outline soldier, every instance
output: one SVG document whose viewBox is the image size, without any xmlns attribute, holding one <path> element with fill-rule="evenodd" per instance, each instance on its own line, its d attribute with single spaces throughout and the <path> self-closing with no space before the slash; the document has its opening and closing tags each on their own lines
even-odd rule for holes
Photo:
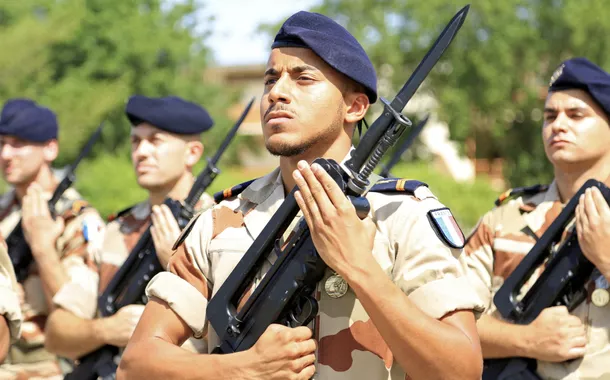
<svg viewBox="0 0 610 380">
<path fill-rule="evenodd" d="M 21 325 L 23 321 L 17 289 L 17 285 L 13 268 L 7 250 L 6 242 L 0 236 L 0 314 L 5 318 L 0 318 L 0 363 L 6 359 L 9 349 L 10 343 L 16 341 L 20 335 Z"/>
<path fill-rule="evenodd" d="M 311 161 L 320 156 L 342 162 L 349 155 L 353 131 L 377 97 L 375 71 L 364 50 L 350 33 L 331 19 L 316 13 L 298 12 L 286 21 L 275 38 L 264 77 L 264 92 L 260 106 L 262 127 L 267 150 L 280 158 L 279 168 L 252 183 L 240 194 L 225 192 L 227 199 L 200 215 L 171 259 L 167 271 L 156 276 L 146 289 L 150 299 L 123 356 L 118 373 L 120 379 L 218 378 L 237 379 L 310 379 L 315 373 L 315 379 L 405 379 L 407 372 L 412 379 L 475 379 L 481 376 L 482 363 L 473 310 L 479 310 L 479 302 L 462 273 L 457 258 L 464 240 L 458 226 L 452 223 L 444 232 L 437 227 L 433 210 L 445 210 L 448 222 L 454 221 L 450 213 L 425 186 L 415 186 L 401 194 L 402 187 L 392 183 L 395 194 L 368 193 L 372 214 L 363 221 L 358 218 L 354 208 L 327 173 Z M 296 184 L 299 188 L 298 202 L 311 231 L 316 248 L 330 268 L 318 288 L 320 312 L 313 332 L 307 327 L 290 328 L 272 324 L 250 350 L 228 355 L 193 355 L 175 347 L 191 336 L 207 336 L 210 352 L 218 342 L 218 337 L 206 322 L 206 305 L 284 200 L 284 196 Z M 253 282 L 255 287 L 271 264 L 267 261 Z"/>
<path fill-rule="evenodd" d="M 554 168 L 554 179 L 550 186 L 533 186 L 516 192 L 518 197 L 504 202 L 483 217 L 468 240 L 462 260 L 474 282 L 491 307 L 477 325 L 485 358 L 522 357 L 537 359 L 537 374 L 544 379 L 595 379 L 610 378 L 610 343 L 608 337 L 610 326 L 610 308 L 607 297 L 601 302 L 592 302 L 591 293 L 597 288 L 607 292 L 610 269 L 607 248 L 610 244 L 610 209 L 597 189 L 588 190 L 580 200 L 576 212 L 576 227 L 578 239 L 584 254 L 598 269 L 587 286 L 589 293 L 588 299 L 570 313 L 562 306 L 545 309 L 530 325 L 513 325 L 503 320 L 491 302 L 493 295 L 532 247 L 586 180 L 593 178 L 606 182 L 610 175 L 610 75 L 584 58 L 573 58 L 562 63 L 552 77 L 544 107 L 542 138 L 546 155 Z M 531 286 L 540 274 L 539 269 L 526 286 Z"/>
<path fill-rule="evenodd" d="M 21 338 L 11 346 L 7 360 L 0 368 L 0 378 L 14 379 L 35 376 L 42 378 L 62 378 L 57 357 L 44 349 L 45 334 L 44 327 L 48 315 L 53 308 L 52 299 L 59 289 L 67 285 L 80 289 L 80 294 L 72 295 L 78 299 L 82 295 L 96 295 L 97 272 L 94 258 L 95 250 L 101 242 L 101 235 L 104 223 L 95 210 L 86 203 L 74 189 L 67 189 L 55 208 L 58 216 L 55 220 L 51 217 L 47 202 L 59 181 L 52 172 L 51 164 L 58 155 L 58 126 L 54 112 L 27 99 L 14 99 L 6 102 L 0 117 L 0 158 L 4 179 L 14 188 L 0 197 L 0 230 L 5 239 L 21 219 L 25 238 L 31 250 L 34 261 L 29 269 L 28 275 L 18 286 L 24 319 Z"/>
<path fill-rule="evenodd" d="M 180 233 L 180 229 L 170 210 L 163 202 L 168 197 L 175 199 L 185 199 L 194 183 L 193 168 L 203 155 L 201 133 L 212 127 L 213 121 L 205 109 L 200 106 L 177 97 L 153 98 L 136 95 L 130 98 L 126 106 L 126 115 L 132 124 L 131 135 L 131 153 L 138 184 L 148 192 L 148 199 L 121 211 L 107 226 L 102 248 L 99 288 L 101 294 L 152 221 L 151 231 L 157 255 L 164 269 L 171 254 L 171 246 Z M 130 305 L 122 308 L 112 316 L 104 318 L 96 318 L 98 295 L 92 295 L 86 304 L 79 303 L 68 293 L 60 293 L 53 299 L 59 307 L 52 313 L 47 324 L 48 337 L 47 346 L 50 351 L 69 358 L 76 359 L 107 344 L 122 347 L 126 345 L 144 308 L 142 305 Z M 212 198 L 204 193 L 198 208 L 209 208 L 213 203 Z M 188 348 L 196 351 L 194 339 Z"/>
</svg>

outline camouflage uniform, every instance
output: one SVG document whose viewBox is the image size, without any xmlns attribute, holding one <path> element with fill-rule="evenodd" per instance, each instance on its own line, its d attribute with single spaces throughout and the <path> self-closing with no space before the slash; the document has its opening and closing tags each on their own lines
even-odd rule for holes
<svg viewBox="0 0 610 380">
<path fill-rule="evenodd" d="M 469 238 L 464 250 L 465 254 L 460 259 L 473 283 L 482 297 L 487 300 L 488 313 L 499 319 L 503 319 L 492 303 L 492 297 L 506 279 L 562 210 L 564 205 L 560 200 L 556 184 L 553 182 L 547 189 L 534 195 L 521 196 L 507 202 L 487 213 L 482 219 Z M 580 318 L 587 330 L 588 342 L 584 358 L 562 363 L 554 363 L 538 361 L 538 374 L 544 379 L 584 380 L 589 379 L 610 379 L 610 341 L 607 334 L 610 329 L 610 304 L 600 308 L 591 303 L 591 293 L 595 288 L 594 277 L 587 284 L 589 297 L 571 313 Z M 530 288 L 543 270 L 539 268 L 521 290 L 524 294 Z M 573 228 L 573 224 L 569 224 L 566 229 Z"/>
<path fill-rule="evenodd" d="M 141 202 L 120 213 L 107 224 L 101 252 L 98 289 L 99 296 L 103 293 L 110 282 L 150 224 L 151 216 L 151 209 L 148 202 Z M 58 293 L 54 299 L 55 304 L 73 313 L 80 318 L 91 319 L 100 316 L 97 312 L 98 295 L 91 295 L 89 300 L 84 307 L 72 298 Z M 195 352 L 199 352 L 205 349 L 202 341 L 194 339 L 185 343 L 184 347 Z M 211 207 L 213 200 L 209 195 L 204 193 L 197 207 L 205 209 Z"/>
<path fill-rule="evenodd" d="M 171 258 L 168 272 L 158 274 L 148 285 L 147 294 L 165 301 L 192 328 L 194 336 L 201 337 L 207 332 L 210 352 L 218 343 L 218 336 L 211 330 L 207 331 L 206 308 L 208 301 L 215 293 L 284 200 L 284 191 L 279 168 L 271 173 L 253 182 L 239 195 L 223 201 L 212 209 L 201 214 L 194 223 L 193 229 Z M 443 207 L 426 187 L 417 188 L 414 195 L 369 193 L 368 197 L 377 227 L 373 253 L 378 263 L 397 286 L 401 288 L 417 306 L 434 319 L 456 310 L 482 310 L 482 306 L 463 275 L 456 258 L 462 250 L 449 248 L 441 242 L 430 225 L 426 215 L 429 210 Z M 351 289 L 340 298 L 331 298 L 325 289 L 326 280 L 334 273 L 329 269 L 317 289 L 320 311 L 315 321 L 314 336 L 319 343 L 315 379 L 405 379 L 406 375 L 394 360 L 392 353 Z M 255 278 L 254 285 L 258 285 L 262 277 L 270 268 L 271 261 L 267 261 Z M 242 297 L 242 305 L 248 297 Z"/>
<path fill-rule="evenodd" d="M 56 206 L 57 213 L 65 220 L 65 229 L 56 241 L 56 248 L 60 255 L 61 263 L 69 278 L 69 282 L 63 287 L 80 303 L 88 296 L 96 294 L 98 274 L 95 259 L 103 231 L 104 224 L 98 213 L 85 202 L 75 190 L 68 188 Z M 34 262 L 24 282 L 17 284 L 21 297 L 21 308 L 24 318 L 21 337 L 10 349 L 6 363 L 0 367 L 0 379 L 31 378 L 62 378 L 62 372 L 59 367 L 57 357 L 44 349 L 44 327 L 49 312 L 37 266 Z M 21 209 L 14 192 L 9 192 L 0 197 L 0 231 L 5 239 L 21 219 Z"/>
<path fill-rule="evenodd" d="M 15 275 L 7 250 L 5 241 L 0 236 L 0 315 L 6 319 L 10 332 L 11 342 L 15 342 L 20 335 L 21 325 L 23 321 L 19 298 L 17 294 L 17 285 Z"/>
</svg>

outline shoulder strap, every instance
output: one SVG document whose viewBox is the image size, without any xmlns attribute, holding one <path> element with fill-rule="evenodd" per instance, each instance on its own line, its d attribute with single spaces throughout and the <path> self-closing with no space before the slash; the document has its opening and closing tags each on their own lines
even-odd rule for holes
<svg viewBox="0 0 610 380">
<path fill-rule="evenodd" d="M 217 204 L 226 199 L 237 196 L 247 188 L 250 184 L 257 179 L 253 179 L 242 183 L 218 192 L 214 194 L 214 200 L 216 204 Z"/>
<path fill-rule="evenodd" d="M 541 192 L 548 191 L 549 185 L 536 184 L 538 185 L 522 187 L 513 188 L 506 191 L 499 196 L 494 203 L 497 206 L 499 206 L 508 199 L 511 199 L 519 196 L 526 195 L 533 195 Z"/>
<path fill-rule="evenodd" d="M 375 192 L 388 193 L 406 193 L 412 195 L 414 195 L 416 189 L 422 186 L 428 187 L 427 184 L 417 180 L 410 180 L 398 178 L 389 178 L 385 179 L 382 179 L 373 185 L 369 191 Z"/>
</svg>

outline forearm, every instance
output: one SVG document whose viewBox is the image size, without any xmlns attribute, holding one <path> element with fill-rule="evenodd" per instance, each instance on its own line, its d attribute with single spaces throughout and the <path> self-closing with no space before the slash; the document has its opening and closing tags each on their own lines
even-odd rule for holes
<svg viewBox="0 0 610 380">
<path fill-rule="evenodd" d="M 47 350 L 58 355 L 72 359 L 77 359 L 107 344 L 104 332 L 106 331 L 104 322 L 107 318 L 93 319 L 91 320 L 83 319 L 64 309 L 58 308 L 49 315 L 45 329 L 45 346 Z"/>
<path fill-rule="evenodd" d="M 481 375 L 481 356 L 478 342 L 471 341 L 465 333 L 451 325 L 430 317 L 421 310 L 397 287 L 390 280 L 377 265 L 357 274 L 348 281 L 400 365 L 412 379 L 478 379 Z"/>
<path fill-rule="evenodd" d="M 528 341 L 526 332 L 527 326 L 511 324 L 500 320 L 490 315 L 484 315 L 477 321 L 477 328 L 480 338 L 484 358 L 526 357 L 530 357 L 528 350 Z"/>
<path fill-rule="evenodd" d="M 248 352 L 242 352 L 233 354 L 219 355 L 195 354 L 157 337 L 152 337 L 137 341 L 131 341 L 123 355 L 117 373 L 117 380 L 163 380 L 168 379 L 197 380 L 216 380 L 233 379 L 237 380 L 245 378 L 242 369 L 246 367 L 249 360 Z"/>
<path fill-rule="evenodd" d="M 10 344 L 10 333 L 7 321 L 3 316 L 0 316 L 0 363 L 4 362 L 6 358 Z"/>
<path fill-rule="evenodd" d="M 65 271 L 59 258 L 59 255 L 54 247 L 47 247 L 46 249 L 42 249 L 38 252 L 33 252 L 38 268 L 50 311 L 54 306 L 52 302 L 53 297 L 62 286 L 69 281 L 69 277 Z"/>
</svg>

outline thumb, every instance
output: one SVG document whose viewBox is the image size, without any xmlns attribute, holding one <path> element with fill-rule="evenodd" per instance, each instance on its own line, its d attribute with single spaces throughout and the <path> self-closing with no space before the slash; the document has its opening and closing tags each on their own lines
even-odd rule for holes
<svg viewBox="0 0 610 380">
<path fill-rule="evenodd" d="M 55 220 L 55 226 L 59 231 L 63 231 L 63 230 L 65 226 L 65 221 L 63 217 L 58 216 Z"/>
</svg>

